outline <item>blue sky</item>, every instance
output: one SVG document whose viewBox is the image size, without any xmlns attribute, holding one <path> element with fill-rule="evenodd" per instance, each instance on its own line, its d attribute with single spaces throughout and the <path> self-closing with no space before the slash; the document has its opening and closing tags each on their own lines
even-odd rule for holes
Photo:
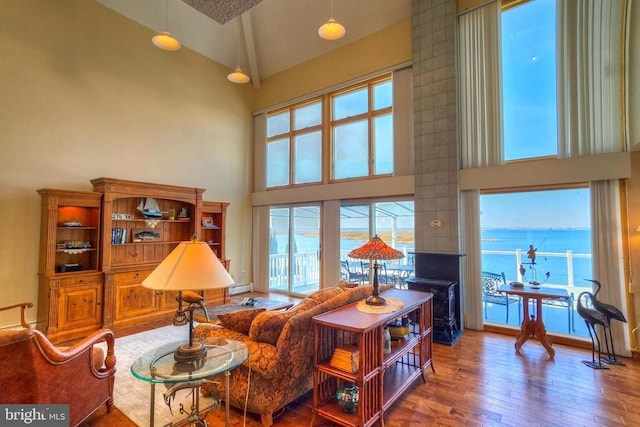
<svg viewBox="0 0 640 427">
<path fill-rule="evenodd" d="M 590 205 L 589 188 L 575 189 L 539 191 L 505 194 L 482 195 L 480 199 L 481 223 L 481 228 L 590 228 Z"/>
</svg>

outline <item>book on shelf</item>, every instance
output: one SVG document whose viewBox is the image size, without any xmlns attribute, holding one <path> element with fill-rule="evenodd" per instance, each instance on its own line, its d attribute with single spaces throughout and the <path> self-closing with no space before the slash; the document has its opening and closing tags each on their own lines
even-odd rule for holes
<svg viewBox="0 0 640 427">
<path fill-rule="evenodd" d="M 333 367 L 339 369 L 352 373 L 356 373 L 359 368 L 359 351 L 357 347 L 350 345 L 340 347 L 336 348 L 332 357 L 329 364 Z"/>
</svg>

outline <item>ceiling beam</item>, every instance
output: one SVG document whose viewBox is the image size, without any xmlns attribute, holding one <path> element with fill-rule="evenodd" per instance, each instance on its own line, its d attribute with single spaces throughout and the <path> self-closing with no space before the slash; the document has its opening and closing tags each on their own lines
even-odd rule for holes
<svg viewBox="0 0 640 427">
<path fill-rule="evenodd" d="M 258 64 L 252 25 L 250 16 L 251 10 L 246 12 L 242 13 L 241 17 L 242 29 L 245 41 L 246 52 L 249 63 L 249 71 L 253 86 L 256 90 L 260 88 L 260 76 L 258 70 Z"/>
</svg>

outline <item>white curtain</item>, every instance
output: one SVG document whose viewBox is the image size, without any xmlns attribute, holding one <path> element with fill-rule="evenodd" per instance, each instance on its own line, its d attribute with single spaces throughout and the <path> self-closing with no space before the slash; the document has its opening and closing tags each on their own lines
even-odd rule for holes
<svg viewBox="0 0 640 427">
<path fill-rule="evenodd" d="M 501 2 L 495 1 L 465 13 L 459 16 L 459 70 L 460 79 L 459 102 L 462 167 L 468 168 L 499 165 L 502 160 L 502 127 L 501 123 L 502 101 L 501 89 L 500 10 Z"/>
<path fill-rule="evenodd" d="M 462 214 L 464 219 L 462 233 L 462 242 L 465 254 L 466 254 L 463 273 L 465 288 L 461 292 L 463 296 L 463 305 L 465 317 L 467 321 L 465 327 L 472 329 L 483 330 L 482 290 L 481 287 L 481 256 L 480 233 L 480 221 L 479 190 L 467 190 L 462 192 Z"/>
<path fill-rule="evenodd" d="M 622 39 L 624 1 L 580 0 L 582 1 L 557 1 L 557 77 L 558 149 L 559 157 L 573 157 L 596 154 L 625 151 L 623 125 L 622 103 L 623 37 Z"/>
<path fill-rule="evenodd" d="M 623 264 L 621 210 L 619 180 L 607 180 L 605 181 L 592 181 L 591 186 L 591 227 L 592 233 L 593 279 L 599 280 L 602 284 L 602 288 L 597 298 L 618 308 L 626 315 L 626 299 Z M 627 326 L 617 321 L 612 321 L 611 326 L 615 350 L 617 354 L 630 357 L 630 340 Z"/>
</svg>

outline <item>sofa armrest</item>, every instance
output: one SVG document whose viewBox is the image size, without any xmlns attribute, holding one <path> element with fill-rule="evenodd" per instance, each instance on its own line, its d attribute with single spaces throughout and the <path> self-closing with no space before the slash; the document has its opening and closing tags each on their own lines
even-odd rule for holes
<svg viewBox="0 0 640 427">
<path fill-rule="evenodd" d="M 268 343 L 252 341 L 247 335 L 230 329 L 209 324 L 200 324 L 194 330 L 194 338 L 199 339 L 219 339 L 221 338 L 239 341 L 247 345 L 249 352 L 249 358 L 243 362 L 243 365 L 259 373 L 264 377 L 268 379 L 276 378 L 278 372 L 277 365 L 279 361 L 277 353 L 276 347 Z"/>
</svg>

